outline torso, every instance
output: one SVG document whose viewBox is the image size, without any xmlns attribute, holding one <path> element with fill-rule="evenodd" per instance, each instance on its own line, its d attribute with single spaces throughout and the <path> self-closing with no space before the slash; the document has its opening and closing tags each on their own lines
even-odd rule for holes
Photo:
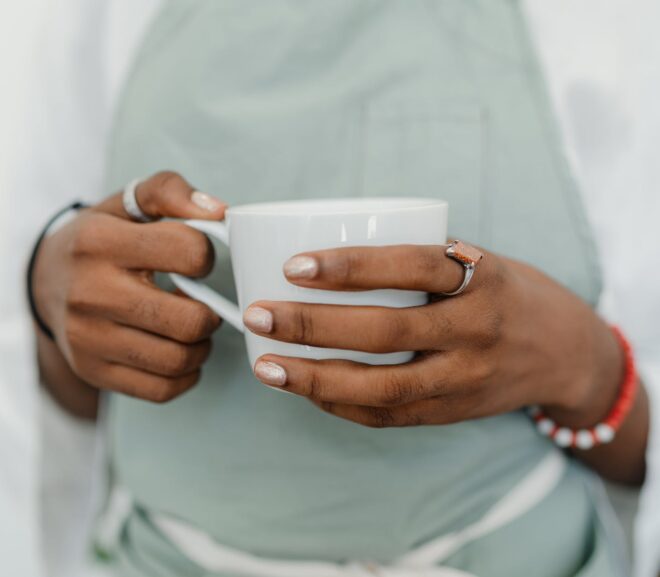
<svg viewBox="0 0 660 577">
<path fill-rule="evenodd" d="M 112 150 L 108 188 L 114 191 L 132 178 L 167 168 L 181 172 L 198 187 L 233 203 L 293 198 L 386 195 L 437 196 L 450 201 L 450 234 L 536 265 L 593 304 L 598 299 L 600 278 L 581 204 L 560 150 L 540 76 L 515 2 L 446 0 L 310 1 L 179 0 L 167 2 L 145 42 L 120 107 Z M 241 336 L 226 326 L 215 337 L 214 353 L 196 390 L 167 406 L 154 406 L 126 397 L 112 398 L 113 462 L 120 482 L 128 487 L 142 506 L 182 517 L 223 543 L 261 555 L 294 559 L 392 559 L 424 541 L 476 520 L 553 448 L 537 434 L 522 412 L 445 427 L 371 430 L 326 415 L 304 400 L 267 389 L 252 376 Z M 573 468 L 543 515 L 561 514 L 566 531 L 552 536 L 552 543 L 530 543 L 529 556 L 550 562 L 537 576 L 559 577 L 580 566 L 589 548 L 591 506 L 577 470 Z M 487 575 L 519 574 L 512 559 L 487 557 Z M 455 564 L 479 564 L 488 542 L 459 555 Z M 215 273 L 210 283 L 231 294 L 232 278 Z M 228 270 L 228 255 L 220 249 L 216 270 Z M 568 254 L 561 250 L 563 243 L 577 248 Z M 523 527 L 534 527 L 533 515 Z"/>
</svg>

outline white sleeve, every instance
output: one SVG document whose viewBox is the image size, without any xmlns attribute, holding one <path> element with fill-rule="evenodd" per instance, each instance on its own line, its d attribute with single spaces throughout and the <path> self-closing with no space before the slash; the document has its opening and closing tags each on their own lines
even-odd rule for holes
<svg viewBox="0 0 660 577">
<path fill-rule="evenodd" d="M 651 418 L 651 428 L 647 453 L 647 478 L 640 497 L 639 512 L 635 529 L 636 545 L 636 577 L 657 577 L 660 573 L 660 269 L 660 236 L 658 222 L 660 215 L 660 164 L 657 160 L 657 152 L 660 145 L 660 114 L 657 97 L 660 87 L 660 74 L 657 67 L 650 65 L 660 56 L 660 39 L 655 25 L 660 17 L 660 4 L 649 0 L 643 0 L 644 12 L 639 21 L 638 30 L 641 56 L 637 62 L 642 82 L 638 97 L 641 122 L 637 141 L 639 149 L 635 174 L 639 180 L 630 182 L 631 186 L 642 191 L 634 220 L 636 225 L 630 228 L 630 238 L 643 249 L 638 258 L 640 266 L 626 277 L 628 306 L 636 312 L 631 319 L 639 337 L 637 353 L 640 372 L 648 390 Z"/>
<path fill-rule="evenodd" d="M 41 436 L 37 373 L 31 320 L 26 307 L 24 276 L 27 258 L 40 228 L 57 209 L 77 197 L 92 199 L 100 194 L 103 133 L 107 107 L 103 87 L 99 29 L 103 11 L 102 0 L 64 0 L 56 2 L 37 1 L 11 4 L 17 6 L 5 22 L 21 23 L 21 42 L 8 47 L 20 67 L 20 74 L 11 88 L 11 113 L 7 119 L 11 141 L 2 144 L 6 165 L 3 177 L 0 277 L 3 281 L 0 292 L 0 461 L 7 465 L 0 476 L 0 557 L 3 561 L 3 573 L 31 577 L 43 576 L 49 567 L 42 554 L 42 492 L 40 455 L 51 453 L 52 446 L 41 446 Z M 50 486 L 58 485 L 57 479 L 50 479 Z"/>
<path fill-rule="evenodd" d="M 660 358 L 651 360 L 644 360 L 640 365 L 640 370 L 649 394 L 651 417 L 651 428 L 647 453 L 647 478 L 639 501 L 639 512 L 635 528 L 636 539 L 635 543 L 636 577 L 656 577 L 660 571 Z"/>
<path fill-rule="evenodd" d="M 658 219 L 660 215 L 660 164 L 656 160 L 660 143 L 660 110 L 657 104 L 660 81 L 655 55 L 660 54 L 660 38 L 656 33 L 660 4 L 655 0 L 634 0 L 625 4 L 614 0 L 557 1 L 525 0 L 525 4 L 550 82 L 551 93 L 562 128 L 568 155 L 582 188 L 600 252 L 606 290 L 600 310 L 608 320 L 620 326 L 633 345 L 639 368 L 650 398 L 651 434 L 647 455 L 648 477 L 642 490 L 635 527 L 635 577 L 657 577 L 660 570 L 660 291 Z"/>
<path fill-rule="evenodd" d="M 640 152 L 631 162 L 627 179 L 631 188 L 626 194 L 624 185 L 612 204 L 608 219 L 599 222 L 599 227 L 607 291 L 601 309 L 608 320 L 620 326 L 632 345 L 640 375 L 649 396 L 650 430 L 647 452 L 647 477 L 640 493 L 634 529 L 634 577 L 657 577 L 660 572 L 660 276 L 655 265 L 660 261 L 660 247 L 658 243 L 657 220 L 660 210 L 660 169 Z M 655 115 L 654 142 L 660 140 L 660 115 L 651 112 L 655 107 L 648 106 L 646 115 L 642 115 L 651 127 Z M 649 151 L 653 141 L 644 142 L 646 128 L 637 130 L 637 145 Z"/>
<path fill-rule="evenodd" d="M 633 532 L 634 577 L 657 577 L 660 572 L 660 297 L 660 276 L 649 263 L 660 263 L 660 249 L 655 241 L 656 234 L 654 220 L 660 212 L 652 209 L 653 200 L 650 195 L 633 195 L 635 201 L 616 218 L 613 212 L 606 226 L 601 226 L 601 233 L 613 240 L 604 254 L 604 268 L 607 290 L 601 303 L 601 311 L 608 320 L 621 328 L 632 345 L 639 373 L 648 393 L 650 416 L 650 431 L 647 452 L 647 477 L 640 492 Z M 633 504 L 628 498 L 625 508 L 630 508 Z"/>
<path fill-rule="evenodd" d="M 113 108 L 142 33 L 159 0 L 33 0 L 0 7 L 0 37 L 2 54 L 14 67 L 1 99 L 0 172 L 0 322 L 0 463 L 4 464 L 0 480 L 0 555 L 4 574 L 30 577 L 75 575 L 75 550 L 81 547 L 65 535 L 82 510 L 64 509 L 56 503 L 78 493 L 82 507 L 91 487 L 81 485 L 89 480 L 94 442 L 94 430 L 63 415 L 47 401 L 41 407 L 32 326 L 26 304 L 24 278 L 26 262 L 38 232 L 53 213 L 76 198 L 93 202 L 106 194 L 103 187 L 105 157 Z M 59 544 L 43 540 L 61 536 Z M 69 454 L 66 467 L 58 457 Z"/>
</svg>

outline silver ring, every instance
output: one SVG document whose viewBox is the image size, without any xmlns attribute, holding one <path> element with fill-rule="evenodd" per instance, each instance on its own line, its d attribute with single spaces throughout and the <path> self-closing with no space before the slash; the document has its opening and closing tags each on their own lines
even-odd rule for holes
<svg viewBox="0 0 660 577">
<path fill-rule="evenodd" d="M 140 179 L 135 179 L 128 184 L 123 191 L 122 200 L 124 210 L 132 220 L 143 223 L 152 222 L 154 219 L 144 213 L 137 202 L 136 193 L 136 188 L 140 182 Z"/>
<path fill-rule="evenodd" d="M 442 296 L 451 297 L 459 295 L 467 289 L 473 277 L 477 265 L 482 259 L 484 255 L 479 250 L 472 246 L 461 241 L 454 241 L 446 248 L 445 255 L 460 264 L 464 267 L 464 278 L 459 288 L 451 292 L 444 292 L 440 293 Z"/>
</svg>

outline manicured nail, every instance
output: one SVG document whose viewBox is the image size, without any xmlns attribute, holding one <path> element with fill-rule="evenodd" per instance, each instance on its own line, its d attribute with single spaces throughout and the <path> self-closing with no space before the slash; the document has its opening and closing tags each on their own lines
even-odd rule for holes
<svg viewBox="0 0 660 577">
<path fill-rule="evenodd" d="M 244 312 L 243 319 L 244 322 L 247 327 L 258 332 L 269 333 L 272 331 L 273 325 L 273 316 L 271 312 L 261 307 L 255 306 L 251 306 Z"/>
<path fill-rule="evenodd" d="M 280 386 L 280 387 L 286 384 L 287 376 L 285 369 L 281 366 L 275 363 L 266 361 L 258 361 L 255 366 L 254 371 L 256 376 L 263 382 L 269 385 Z"/>
<path fill-rule="evenodd" d="M 284 272 L 286 277 L 294 279 L 312 279 L 317 275 L 319 266 L 317 259 L 309 256 L 294 256 L 284 263 Z"/>
<path fill-rule="evenodd" d="M 214 212 L 226 205 L 221 201 L 207 194 L 200 191 L 194 191 L 191 196 L 192 202 L 200 208 L 208 212 Z"/>
</svg>

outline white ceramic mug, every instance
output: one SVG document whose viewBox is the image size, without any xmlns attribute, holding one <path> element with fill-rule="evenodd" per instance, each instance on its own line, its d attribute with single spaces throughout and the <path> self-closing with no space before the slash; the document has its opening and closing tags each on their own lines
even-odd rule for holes
<svg viewBox="0 0 660 577">
<path fill-rule="evenodd" d="M 413 355 L 409 352 L 374 354 L 355 351 L 327 349 L 281 342 L 258 336 L 244 329 L 242 314 L 246 307 L 258 300 L 276 300 L 348 305 L 367 305 L 397 307 L 419 306 L 427 302 L 427 294 L 415 291 L 379 290 L 359 292 L 324 291 L 299 287 L 288 282 L 283 273 L 283 264 L 296 253 L 339 247 L 409 244 L 440 245 L 446 243 L 448 206 L 443 200 L 419 198 L 361 198 L 355 199 L 288 201 L 235 206 L 227 210 L 225 222 L 195 220 L 185 223 L 215 238 L 229 247 L 239 303 L 235 304 L 199 281 L 172 274 L 175 285 L 192 297 L 206 304 L 239 331 L 244 332 L 250 361 L 253 366 L 257 358 L 266 353 L 319 359 L 338 358 L 374 364 L 406 363 Z"/>
</svg>

